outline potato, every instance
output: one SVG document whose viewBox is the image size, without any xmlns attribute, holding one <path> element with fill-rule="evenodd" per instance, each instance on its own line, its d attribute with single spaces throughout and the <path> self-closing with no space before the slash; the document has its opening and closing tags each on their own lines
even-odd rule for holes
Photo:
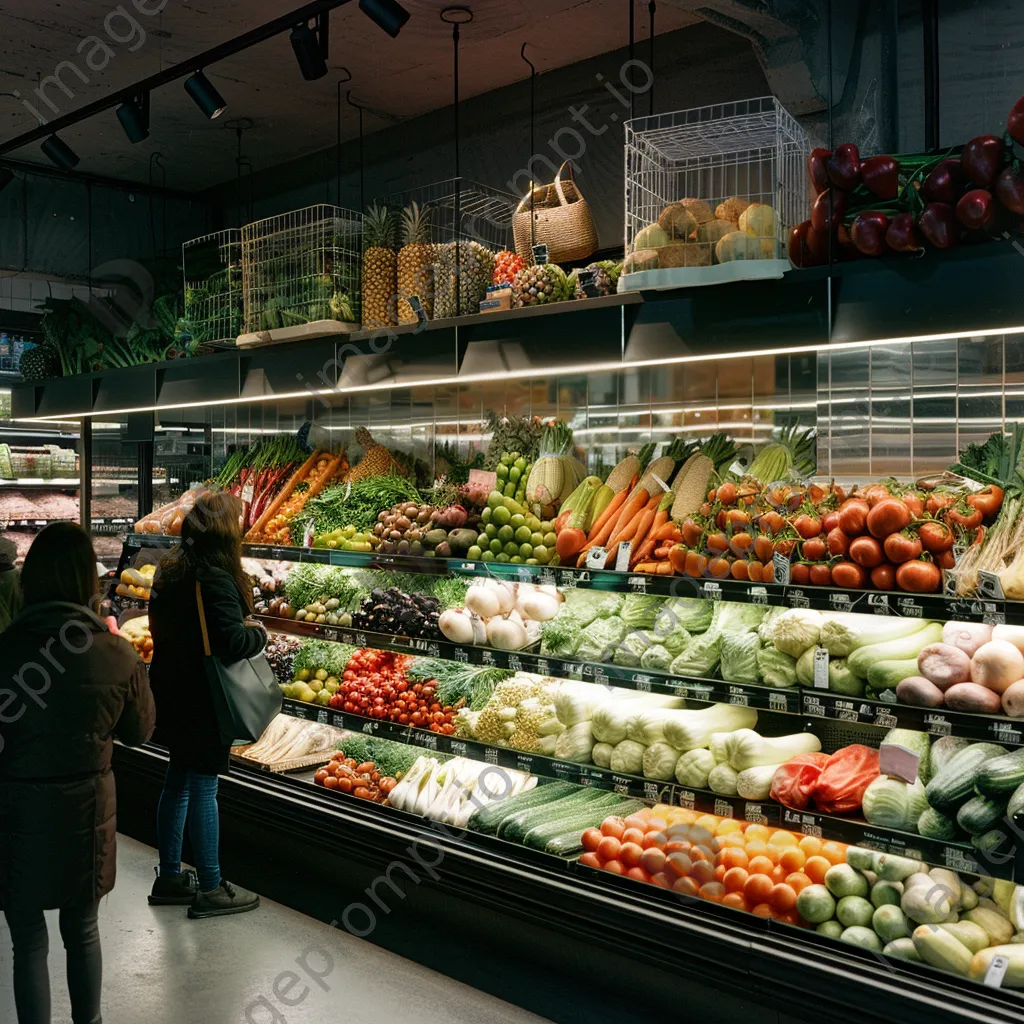
<svg viewBox="0 0 1024 1024">
<path fill-rule="evenodd" d="M 950 687 L 945 694 L 945 703 L 950 709 L 954 710 L 978 713 L 993 714 L 999 713 L 1002 707 L 1000 695 L 985 687 L 975 683 L 960 683 Z"/>
<path fill-rule="evenodd" d="M 1024 679 L 1014 683 L 1003 692 L 1001 699 L 1002 709 L 1009 717 L 1024 717 Z"/>
<path fill-rule="evenodd" d="M 937 707 L 942 705 L 944 701 L 943 692 L 932 682 L 922 676 L 912 676 L 904 679 L 897 685 L 896 690 L 897 699 L 902 703 L 915 706 L 928 707 Z"/>
</svg>

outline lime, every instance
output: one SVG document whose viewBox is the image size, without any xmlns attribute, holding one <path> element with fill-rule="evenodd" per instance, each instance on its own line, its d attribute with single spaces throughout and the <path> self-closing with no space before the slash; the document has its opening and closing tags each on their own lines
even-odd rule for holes
<svg viewBox="0 0 1024 1024">
<path fill-rule="evenodd" d="M 473 545 L 468 549 L 467 556 L 470 560 L 479 560 L 482 556 L 482 548 L 478 545 Z"/>
<path fill-rule="evenodd" d="M 531 532 L 530 542 L 534 547 L 543 545 L 543 535 L 538 531 Z"/>
<path fill-rule="evenodd" d="M 513 466 L 521 472 L 526 469 L 527 465 L 527 460 L 521 456 L 520 456 L 514 461 Z"/>
<path fill-rule="evenodd" d="M 515 532 L 510 525 L 505 525 L 500 528 L 497 533 L 497 537 L 503 544 L 513 540 Z"/>
<path fill-rule="evenodd" d="M 502 552 L 497 555 L 495 560 L 499 562 L 506 563 L 510 562 L 510 556 Z"/>
<path fill-rule="evenodd" d="M 529 527 L 524 524 L 515 530 L 515 540 L 522 544 L 523 543 L 528 543 L 531 541 L 532 533 Z"/>
<path fill-rule="evenodd" d="M 494 508 L 492 516 L 492 522 L 500 526 L 506 525 L 510 522 L 512 514 L 510 510 L 502 504 Z"/>
<path fill-rule="evenodd" d="M 497 536 L 498 531 L 498 527 L 494 522 L 490 522 L 485 525 L 484 532 L 485 536 L 489 539 L 492 539 Z"/>
<path fill-rule="evenodd" d="M 526 559 L 526 564 L 531 565 L 536 565 L 540 564 L 536 558 L 532 557 Z"/>
<path fill-rule="evenodd" d="M 491 552 L 498 555 L 503 549 L 503 542 L 496 538 L 495 538 L 490 541 L 489 546 Z"/>
<path fill-rule="evenodd" d="M 506 498 L 512 498 L 516 492 L 516 484 L 510 481 L 505 484 L 503 493 Z"/>
<path fill-rule="evenodd" d="M 510 524 L 516 529 L 524 525 L 526 520 L 524 514 L 517 512 L 511 516 Z"/>
<path fill-rule="evenodd" d="M 487 562 L 495 560 L 495 554 L 490 550 L 485 550 L 480 557 L 480 560 Z"/>
<path fill-rule="evenodd" d="M 533 549 L 533 556 L 539 564 L 547 564 L 550 558 L 550 553 L 548 548 L 543 545 L 535 545 Z"/>
<path fill-rule="evenodd" d="M 503 504 L 504 496 L 500 490 L 494 490 L 488 495 L 487 504 L 491 509 L 495 509 Z"/>
<path fill-rule="evenodd" d="M 522 514 L 524 509 L 510 496 L 506 495 L 503 499 L 503 505 L 511 514 L 518 513 Z"/>
<path fill-rule="evenodd" d="M 510 561 L 515 564 L 523 564 L 524 560 L 521 556 L 517 555 L 511 557 Z"/>
<path fill-rule="evenodd" d="M 481 521 L 485 524 L 489 523 L 492 515 L 492 508 L 488 506 L 482 510 L 481 515 Z"/>
<path fill-rule="evenodd" d="M 550 548 L 554 547 L 557 540 L 557 535 L 552 531 L 544 533 L 543 541 L 544 545 Z"/>
<path fill-rule="evenodd" d="M 512 482 L 518 482 L 522 474 L 521 469 L 515 466 L 514 466 L 508 470 L 508 479 Z"/>
<path fill-rule="evenodd" d="M 505 545 L 503 550 L 508 556 L 519 555 L 519 545 L 514 542 L 516 541 L 508 541 Z"/>
<path fill-rule="evenodd" d="M 526 525 L 528 525 L 533 532 L 541 531 L 541 522 L 536 516 L 531 515 L 526 517 Z"/>
<path fill-rule="evenodd" d="M 525 559 L 530 558 L 533 554 L 534 549 L 532 545 L 528 543 L 524 543 L 520 545 L 519 554 Z"/>
<path fill-rule="evenodd" d="M 496 475 L 499 480 L 503 480 L 509 477 L 509 467 L 503 463 L 499 463 L 496 468 Z"/>
<path fill-rule="evenodd" d="M 543 533 L 547 533 L 553 530 L 553 523 L 550 521 L 541 521 L 539 528 Z"/>
</svg>

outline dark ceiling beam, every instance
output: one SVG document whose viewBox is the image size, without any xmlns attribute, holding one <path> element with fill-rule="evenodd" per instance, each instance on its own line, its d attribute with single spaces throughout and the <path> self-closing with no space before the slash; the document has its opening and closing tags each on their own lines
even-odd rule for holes
<svg viewBox="0 0 1024 1024">
<path fill-rule="evenodd" d="M 152 195 L 207 204 L 210 198 L 201 192 L 190 192 L 185 190 L 146 184 L 119 178 L 85 172 L 67 171 L 46 165 L 29 163 L 24 161 L 5 159 L 2 165 L 18 173 L 66 181 L 71 183 L 92 185 L 140 195 Z"/>
<path fill-rule="evenodd" d="M 287 14 L 127 87 L 0 144 L 0 157 L 8 154 L 113 108 L 143 93 L 152 91 L 187 77 L 196 72 L 292 29 L 296 24 L 309 22 L 319 15 L 342 6 L 351 0 L 315 0 Z"/>
</svg>

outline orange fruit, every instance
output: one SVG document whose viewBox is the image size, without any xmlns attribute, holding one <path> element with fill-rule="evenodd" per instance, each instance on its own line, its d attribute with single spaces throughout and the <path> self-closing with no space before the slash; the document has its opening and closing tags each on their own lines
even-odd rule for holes
<svg viewBox="0 0 1024 1024">
<path fill-rule="evenodd" d="M 627 827 L 621 838 L 621 843 L 633 843 L 638 845 L 642 845 L 645 835 L 645 831 L 641 828 L 631 827 Z"/>
<path fill-rule="evenodd" d="M 824 857 L 833 865 L 842 864 L 846 862 L 846 844 L 828 841 L 824 843 L 820 854 Z"/>
<path fill-rule="evenodd" d="M 759 855 L 751 858 L 748 865 L 748 870 L 750 874 L 762 874 L 771 875 L 775 865 L 770 858 L 764 855 Z"/>
<path fill-rule="evenodd" d="M 803 836 L 799 841 L 798 846 L 805 854 L 808 857 L 814 856 L 820 854 L 822 845 L 822 840 L 814 836 Z"/>
<path fill-rule="evenodd" d="M 672 886 L 672 890 L 684 896 L 696 897 L 698 893 L 698 886 L 692 878 L 686 877 L 676 879 Z"/>
<path fill-rule="evenodd" d="M 664 831 L 668 829 L 668 823 L 664 817 L 658 817 L 652 816 L 647 819 L 647 828 L 660 831 Z"/>
<path fill-rule="evenodd" d="M 729 833 L 724 835 L 716 837 L 714 842 L 719 849 L 723 850 L 729 848 L 745 849 L 746 843 L 743 833 Z"/>
<path fill-rule="evenodd" d="M 724 865 L 726 869 L 739 868 L 747 868 L 749 861 L 748 855 L 745 850 L 738 848 L 725 848 L 718 856 L 717 860 L 720 865 Z"/>
<path fill-rule="evenodd" d="M 771 873 L 771 876 L 774 882 L 779 883 L 784 882 L 785 879 L 788 873 L 784 867 L 780 865 L 775 865 Z"/>
<path fill-rule="evenodd" d="M 632 814 L 624 819 L 624 825 L 627 830 L 633 828 L 639 829 L 641 832 L 646 831 L 647 825 L 646 819 L 637 814 Z"/>
<path fill-rule="evenodd" d="M 829 868 L 833 866 L 832 862 L 825 857 L 820 855 L 811 856 L 806 862 L 803 871 L 815 884 L 823 884 L 825 875 Z"/>
<path fill-rule="evenodd" d="M 768 875 L 760 874 L 751 874 L 744 884 L 743 893 L 749 905 L 754 906 L 766 901 L 775 883 Z"/>
<path fill-rule="evenodd" d="M 791 912 L 796 907 L 797 894 L 793 888 L 783 883 L 779 884 L 775 884 L 769 894 L 768 901 L 775 910 L 781 914 Z"/>
<path fill-rule="evenodd" d="M 763 840 L 757 839 L 748 839 L 745 846 L 748 856 L 752 858 L 758 856 L 767 854 L 767 845 Z"/>
<path fill-rule="evenodd" d="M 745 884 L 749 876 L 748 871 L 742 867 L 732 867 L 725 872 L 722 880 L 727 891 L 734 892 L 743 890 Z"/>
<path fill-rule="evenodd" d="M 727 892 L 721 901 L 721 904 L 735 909 L 747 911 L 747 902 L 741 892 Z"/>
<path fill-rule="evenodd" d="M 699 815 L 694 822 L 695 826 L 707 829 L 713 836 L 716 830 L 722 821 L 726 820 L 709 813 Z"/>
<path fill-rule="evenodd" d="M 683 877 L 688 876 L 691 870 L 693 863 L 689 856 L 685 853 L 681 852 L 668 853 L 666 864 L 666 873 L 671 877 Z"/>
<path fill-rule="evenodd" d="M 724 865 L 719 864 L 715 868 L 715 879 L 718 881 L 722 881 L 727 870 Z"/>
<path fill-rule="evenodd" d="M 749 825 L 745 831 L 745 834 L 748 840 L 755 839 L 767 842 L 772 833 L 772 829 L 765 825 L 757 823 Z"/>
<path fill-rule="evenodd" d="M 664 833 L 657 831 L 650 831 L 645 834 L 641 844 L 644 849 L 654 848 L 663 849 L 668 841 Z"/>
<path fill-rule="evenodd" d="M 743 832 L 742 823 L 735 819 L 726 818 L 721 820 L 718 825 L 714 830 L 715 834 L 719 836 L 727 834 L 738 834 Z"/>
<path fill-rule="evenodd" d="M 787 848 L 783 851 L 778 863 L 785 868 L 787 872 L 796 872 L 801 870 L 805 865 L 807 858 L 804 852 L 798 848 Z"/>
<path fill-rule="evenodd" d="M 774 909 L 766 902 L 754 906 L 750 911 L 753 915 L 764 918 L 770 918 L 774 917 Z"/>
<path fill-rule="evenodd" d="M 773 846 L 790 847 L 798 847 L 798 838 L 793 833 L 783 829 L 779 829 L 774 831 L 767 841 L 769 845 Z"/>
<path fill-rule="evenodd" d="M 785 880 L 785 884 L 791 887 L 798 895 L 805 888 L 813 883 L 809 876 L 802 872 L 795 872 L 788 875 Z"/>
<path fill-rule="evenodd" d="M 642 847 L 637 843 L 633 842 L 623 842 L 620 847 L 619 858 L 627 868 L 633 868 L 639 866 L 642 857 L 643 851 Z"/>
<path fill-rule="evenodd" d="M 726 892 L 724 885 L 720 882 L 715 881 L 704 884 L 700 889 L 698 895 L 703 899 L 713 902 L 720 903 Z"/>
<path fill-rule="evenodd" d="M 651 883 L 651 876 L 642 868 L 638 866 L 633 866 L 628 869 L 625 876 L 637 881 L 647 883 Z"/>
<path fill-rule="evenodd" d="M 690 871 L 690 877 L 695 881 L 698 886 L 702 886 L 707 883 L 715 881 L 715 870 L 709 861 L 695 861 Z"/>
</svg>

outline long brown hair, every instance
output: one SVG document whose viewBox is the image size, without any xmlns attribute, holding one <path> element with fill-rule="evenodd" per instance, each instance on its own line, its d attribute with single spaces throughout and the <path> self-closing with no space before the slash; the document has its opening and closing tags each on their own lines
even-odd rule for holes
<svg viewBox="0 0 1024 1024">
<path fill-rule="evenodd" d="M 66 602 L 91 608 L 99 600 L 99 585 L 95 554 L 90 537 L 79 525 L 69 522 L 57 522 L 46 527 L 35 538 L 25 559 L 20 579 L 20 585 L 26 605 L 55 601 Z"/>
<path fill-rule="evenodd" d="M 171 551 L 161 560 L 154 586 L 159 591 L 160 587 L 194 580 L 200 567 L 219 568 L 232 576 L 249 611 L 253 610 L 252 587 L 242 568 L 242 539 L 240 525 L 242 509 L 240 499 L 225 492 L 207 495 L 197 500 L 182 522 L 180 546 Z"/>
</svg>

